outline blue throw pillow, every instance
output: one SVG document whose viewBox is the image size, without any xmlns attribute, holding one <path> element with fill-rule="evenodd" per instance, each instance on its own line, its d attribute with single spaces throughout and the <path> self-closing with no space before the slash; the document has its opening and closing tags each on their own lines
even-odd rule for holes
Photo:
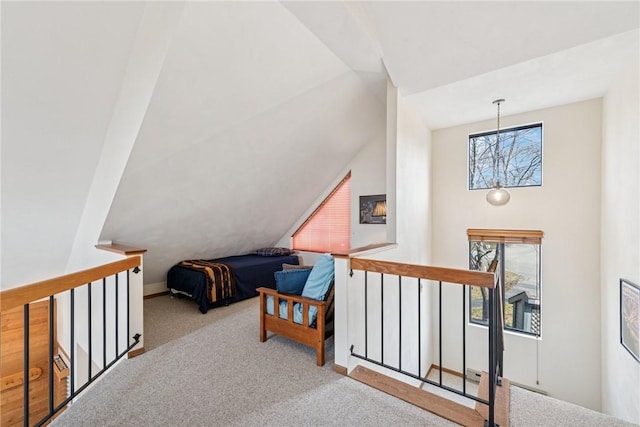
<svg viewBox="0 0 640 427">
<path fill-rule="evenodd" d="M 323 254 L 313 267 L 307 279 L 301 296 L 323 301 L 331 283 L 334 278 L 334 258 L 329 254 Z"/>
<path fill-rule="evenodd" d="M 306 269 L 299 269 L 297 270 L 289 270 L 277 271 L 274 273 L 276 282 L 276 288 L 278 292 L 286 293 L 290 294 L 301 295 L 306 282 L 312 270 Z"/>
</svg>

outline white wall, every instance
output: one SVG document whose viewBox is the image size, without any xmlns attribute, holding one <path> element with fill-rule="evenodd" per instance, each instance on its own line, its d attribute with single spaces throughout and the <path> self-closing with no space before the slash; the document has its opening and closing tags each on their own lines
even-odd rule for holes
<svg viewBox="0 0 640 427">
<path fill-rule="evenodd" d="M 290 247 L 292 235 L 298 228 L 346 175 L 349 170 L 351 171 L 351 248 L 359 247 L 374 243 L 386 242 L 386 224 L 359 224 L 359 195 L 369 195 L 384 194 L 386 178 L 385 166 L 386 156 L 384 136 L 380 127 L 378 134 L 373 136 L 364 147 L 334 179 L 297 220 L 293 225 L 277 242 L 276 246 Z M 305 264 L 314 264 L 319 254 L 302 251 L 301 255 Z"/>
<path fill-rule="evenodd" d="M 177 3 L 148 3 L 145 7 L 130 57 L 106 132 L 100 158 L 97 164 L 67 263 L 66 272 L 73 272 L 114 261 L 123 258 L 112 253 L 94 249 L 108 214 L 152 96 L 171 38 L 180 18 L 183 4 Z M 142 286 L 142 281 L 131 288 L 131 329 L 143 336 L 137 348 L 142 347 L 144 338 Z M 67 298 L 59 298 L 61 309 L 58 318 L 60 345 L 69 351 L 68 334 L 69 313 L 66 304 Z M 78 347 L 88 351 L 88 323 L 78 321 L 76 328 Z M 102 341 L 98 338 L 102 332 L 102 323 L 94 320 L 92 336 L 94 355 L 101 355 Z M 84 302 L 76 306 L 77 319 L 85 319 L 88 315 L 87 306 L 82 298 L 86 293 L 86 289 L 78 289 L 78 300 Z M 94 304 L 100 306 L 102 295 L 92 294 Z M 107 343 L 112 343 L 112 331 L 108 331 Z M 100 315 L 94 311 L 93 317 L 101 319 Z M 127 316 L 119 316 L 123 323 Z M 126 340 L 121 348 L 127 348 Z M 143 275 L 132 275 L 132 279 Z"/>
<path fill-rule="evenodd" d="M 393 87 L 388 90 L 387 117 L 387 174 L 388 228 L 392 228 L 387 237 L 396 237 L 388 242 L 398 243 L 398 247 L 379 256 L 380 259 L 418 264 L 428 264 L 430 260 L 431 220 L 431 161 L 431 133 L 417 113 L 403 99 Z"/>
<path fill-rule="evenodd" d="M 352 161 L 349 166 L 352 172 L 352 248 L 388 240 L 388 226 L 394 229 L 393 233 L 398 239 L 398 248 L 377 253 L 367 257 L 424 264 L 429 263 L 430 217 L 430 133 L 418 115 L 404 104 L 393 86 L 389 84 L 387 108 L 387 127 L 386 138 L 372 140 Z M 355 344 L 355 351 L 364 354 L 363 305 L 363 288 L 364 274 L 356 271 L 352 278 L 348 273 L 348 262 L 338 259 L 336 265 L 336 363 L 351 368 L 362 361 L 358 359 L 349 359 L 347 349 L 351 344 Z M 403 281 L 402 319 L 403 323 L 403 369 L 414 370 L 418 375 L 417 342 L 415 335 L 418 315 L 417 292 L 417 281 L 407 280 Z M 387 226 L 358 224 L 358 200 L 360 195 L 386 193 L 388 205 Z M 424 371 L 429 363 L 431 336 L 430 320 L 428 315 L 431 293 L 426 287 L 421 293 L 422 303 L 422 366 Z M 385 318 L 385 363 L 397 365 L 397 350 L 392 350 L 392 343 L 398 343 L 397 314 Z M 391 310 L 399 305 L 397 279 L 389 276 L 385 280 L 385 306 Z M 372 307 L 379 303 L 379 277 L 369 279 L 370 294 L 369 301 Z M 370 356 L 379 357 L 380 335 L 373 329 L 369 336 Z M 316 202 L 277 244 L 287 246 L 291 234 L 313 209 Z M 314 254 L 302 253 L 305 263 L 314 263 Z M 380 315 L 372 312 L 371 323 L 375 324 Z M 348 332 L 341 330 L 341 326 L 348 327 Z M 317 202 L 321 201 L 326 194 L 318 198 Z M 386 372 L 390 375 L 397 376 L 394 372 Z M 335 178 L 337 183 L 342 175 Z M 332 185 L 324 193 L 331 191 Z"/>
<path fill-rule="evenodd" d="M 503 104 L 501 127 L 543 121 L 543 187 L 511 189 L 511 202 L 503 207 L 490 206 L 485 200 L 485 191 L 467 189 L 467 156 L 468 134 L 495 129 L 495 121 L 479 122 L 433 132 L 433 224 L 432 259 L 434 265 L 468 269 L 467 228 L 543 229 L 541 310 L 542 336 L 540 341 L 508 332 L 505 338 L 505 376 L 511 380 L 545 390 L 552 396 L 597 410 L 601 407 L 600 378 L 600 341 L 599 260 L 601 99 L 582 102 L 508 117 L 509 103 Z M 467 353 L 468 367 L 487 370 L 486 329 L 472 326 L 468 330 L 468 348 L 481 348 Z M 456 331 L 461 329 L 461 297 L 459 288 L 445 292 L 444 319 Z M 460 343 L 444 341 L 447 345 L 444 366 L 460 371 L 462 365 Z"/>
<path fill-rule="evenodd" d="M 156 86 L 173 33 L 180 20 L 183 4 L 179 3 L 147 3 L 140 21 L 137 36 L 134 42 L 126 69 L 104 138 L 104 142 L 99 160 L 95 168 L 84 209 L 78 225 L 73 245 L 67 264 L 67 273 L 107 262 L 104 255 L 93 248 L 97 243 L 137 137 Z"/>
<path fill-rule="evenodd" d="M 399 96 L 398 89 L 388 78 L 387 85 L 386 108 L 386 141 L 387 199 L 387 242 L 397 242 L 397 156 L 398 134 L 398 100 Z"/>
<path fill-rule="evenodd" d="M 403 242 L 396 250 L 385 252 L 385 256 L 411 263 L 427 263 L 429 258 L 430 223 L 431 217 L 429 204 L 430 192 L 430 133 L 418 115 L 401 101 L 397 100 L 388 104 L 393 106 L 393 124 L 397 123 L 397 131 L 391 136 L 395 162 L 389 166 L 388 161 L 389 144 L 381 134 L 371 139 L 368 143 L 303 214 L 275 245 L 282 246 L 290 246 L 291 235 L 316 207 L 333 189 L 349 170 L 351 170 L 351 200 L 352 213 L 351 248 L 359 247 L 374 243 L 390 242 L 388 238 L 388 228 L 394 228 L 398 243 Z M 388 208 L 387 225 L 367 224 L 359 224 L 359 195 L 387 194 Z M 398 220 L 394 222 L 394 214 L 390 213 L 391 204 L 396 204 L 394 211 L 398 210 Z M 307 262 L 312 263 L 314 259 L 312 254 L 303 253 L 303 258 L 312 260 Z M 390 194 L 398 194 L 397 201 L 390 203 Z M 395 188 L 389 188 L 390 182 Z M 393 178 L 388 177 L 393 172 Z"/>
<path fill-rule="evenodd" d="M 602 180 L 602 220 L 601 225 L 602 243 L 600 253 L 601 261 L 602 333 L 602 408 L 604 412 L 640 425 L 640 366 L 620 344 L 619 317 L 619 278 L 625 278 L 640 285 L 640 144 L 639 71 L 638 60 L 614 83 L 604 98 L 603 109 Z"/>
<path fill-rule="evenodd" d="M 382 134 L 375 139 L 370 141 L 368 145 L 350 162 L 350 168 L 352 173 L 351 192 L 352 203 L 351 216 L 351 248 L 361 247 L 374 243 L 387 242 L 387 224 L 359 224 L 359 197 L 365 195 L 386 194 L 386 160 L 385 140 Z"/>
<path fill-rule="evenodd" d="M 431 220 L 431 175 L 430 166 L 432 162 L 431 155 L 431 134 L 417 113 L 413 110 L 400 98 L 398 102 L 398 137 L 396 156 L 396 201 L 397 217 L 396 226 L 398 249 L 398 253 L 406 263 L 428 264 L 430 260 Z"/>
<path fill-rule="evenodd" d="M 393 154 L 387 160 L 389 173 L 395 171 L 394 179 L 387 179 L 388 185 L 395 185 L 387 191 L 394 194 L 395 209 L 392 216 L 397 248 L 379 253 L 370 258 L 414 264 L 427 265 L 431 264 L 431 149 L 431 133 L 417 113 L 409 107 L 397 91 L 388 90 L 388 107 L 387 151 Z M 402 308 L 402 368 L 423 376 L 432 362 L 430 355 L 433 349 L 431 319 L 429 313 L 433 293 L 431 287 L 423 282 L 422 289 L 418 289 L 418 279 L 403 278 L 401 286 L 396 276 L 384 276 L 384 351 L 385 363 L 399 367 L 396 344 L 399 340 L 397 306 Z M 367 285 L 370 289 L 369 308 L 379 306 L 379 278 L 371 274 Z M 372 356 L 376 357 L 376 345 L 380 345 L 375 329 L 371 339 Z M 418 310 L 420 306 L 421 333 L 420 344 L 417 339 Z M 379 314 L 372 310 L 372 324 L 376 324 L 375 320 Z M 353 300 L 350 307 L 355 309 L 361 301 Z M 354 282 L 363 280 L 360 273 L 353 277 Z M 392 372 L 386 372 L 391 376 L 408 381 Z M 417 356 L 419 343 L 421 359 L 419 365 Z"/>
<path fill-rule="evenodd" d="M 94 249 L 138 129 L 132 111 L 137 100 L 144 105 L 136 105 L 139 121 L 146 110 L 145 98 L 131 86 L 139 85 L 152 91 L 155 81 L 147 74 L 132 81 L 132 74 L 139 74 L 140 62 L 149 61 L 149 12 L 177 6 L 139 3 L 78 2 L 34 3 L 15 2 L 2 4 L 2 71 L 3 75 L 2 142 L 2 288 L 10 288 L 76 271 L 122 258 Z M 57 335 L 60 345 L 70 354 L 69 294 L 57 296 Z M 88 326 L 85 288 L 76 292 L 75 337 L 80 347 L 87 347 Z M 142 281 L 132 285 L 138 309 L 132 309 L 131 325 L 136 330 L 142 333 Z M 94 351 L 101 352 L 101 340 L 94 322 Z M 157 30 L 151 39 L 158 44 Z M 130 147 L 120 147 L 122 140 Z M 144 32 L 138 31 L 145 22 Z"/>
<path fill-rule="evenodd" d="M 389 200 L 395 200 L 395 207 L 387 218 L 397 239 L 398 248 L 364 256 L 370 258 L 419 264 L 429 264 L 430 232 L 430 158 L 431 152 L 430 133 L 418 115 L 406 105 L 391 84 L 388 91 L 387 114 L 387 195 L 394 194 Z M 405 278 L 400 283 L 397 276 L 385 275 L 382 285 L 378 274 L 367 274 L 368 330 L 366 348 L 368 357 L 419 375 L 424 375 L 431 362 L 430 356 L 432 343 L 431 322 L 428 315 L 432 293 L 429 287 L 418 288 L 418 280 Z M 345 282 L 348 312 L 348 345 L 353 344 L 355 353 L 365 356 L 365 312 L 364 308 L 365 290 L 365 273 L 356 270 L 353 276 L 345 275 Z M 343 357 L 339 360 L 348 360 L 347 367 L 351 369 L 360 364 L 375 370 L 382 370 L 378 366 L 364 362 L 360 359 Z M 417 382 L 395 372 L 382 369 L 387 375 L 418 385 Z M 384 343 L 384 353 L 382 353 L 380 326 L 382 321 L 380 306 L 384 312 L 384 328 L 382 336 Z M 417 334 L 418 310 L 422 324 L 420 342 Z M 401 339 L 402 353 L 401 366 L 397 347 Z M 399 335 L 399 318 L 402 323 L 402 336 Z M 341 349 L 336 347 L 336 361 Z M 380 300 L 384 291 L 384 305 Z M 421 359 L 417 357 L 419 344 Z"/>
<path fill-rule="evenodd" d="M 154 90 L 173 32 L 179 21 L 183 5 L 179 3 L 150 3 L 145 6 L 129 59 L 105 134 L 100 157 L 95 169 L 67 262 L 66 272 L 73 272 L 122 259 L 122 257 L 109 252 L 101 251 L 94 248 L 98 240 L 143 120 Z M 135 281 L 143 275 L 133 275 L 130 297 L 131 309 L 131 330 L 143 336 L 137 348 L 144 347 L 142 281 Z M 68 296 L 59 296 L 58 324 L 60 345 L 69 353 L 69 319 Z M 99 360 L 102 353 L 102 329 L 101 314 L 96 311 L 92 313 L 93 320 L 92 346 L 94 361 Z M 88 351 L 88 322 L 76 322 L 75 337 L 78 349 Z M 87 290 L 81 287 L 76 294 L 77 301 L 75 315 L 77 319 L 86 319 L 88 315 L 86 300 Z M 92 295 L 93 305 L 101 307 L 102 295 L 96 291 Z M 107 329 L 107 343 L 113 344 L 114 330 Z M 109 316 L 114 309 L 112 300 L 107 297 Z M 127 347 L 125 334 L 121 334 L 121 350 Z M 109 278 L 109 293 L 113 292 L 114 280 Z M 121 282 L 121 301 L 126 301 L 126 294 L 122 292 L 124 288 Z M 124 324 L 126 320 L 126 313 L 118 318 Z M 78 376 L 79 385 L 84 380 Z M 114 324 L 109 320 L 108 325 Z"/>
<path fill-rule="evenodd" d="M 71 250 L 105 138 L 105 134 L 121 87 L 131 49 L 145 5 L 134 2 L 2 2 L 2 192 L 2 266 L 1 287 L 6 289 L 63 274 Z"/>
</svg>

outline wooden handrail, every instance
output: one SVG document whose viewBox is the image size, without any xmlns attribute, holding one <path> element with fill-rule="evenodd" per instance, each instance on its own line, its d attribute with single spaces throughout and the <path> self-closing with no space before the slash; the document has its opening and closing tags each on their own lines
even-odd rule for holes
<svg viewBox="0 0 640 427">
<path fill-rule="evenodd" d="M 396 263 L 385 261 L 372 260 L 357 258 L 350 259 L 350 269 L 359 270 L 409 277 L 438 281 L 457 284 L 479 286 L 493 289 L 496 285 L 494 273 L 436 267 Z"/>
<path fill-rule="evenodd" d="M 363 256 L 365 252 L 368 254 L 375 251 L 379 250 L 392 249 L 398 246 L 394 243 L 378 243 L 376 244 L 372 244 L 365 246 L 350 249 L 345 251 L 335 252 L 330 253 L 336 258 L 347 258 L 356 257 L 361 254 Z"/>
<path fill-rule="evenodd" d="M 133 268 L 141 264 L 141 256 L 132 256 L 125 259 L 85 270 L 11 289 L 0 292 L 0 312 L 30 303 L 92 282 Z"/>
</svg>

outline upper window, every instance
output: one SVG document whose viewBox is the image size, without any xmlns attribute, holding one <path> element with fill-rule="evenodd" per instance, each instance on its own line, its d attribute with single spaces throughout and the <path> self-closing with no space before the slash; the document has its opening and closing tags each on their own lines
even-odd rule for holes
<svg viewBox="0 0 640 427">
<path fill-rule="evenodd" d="M 350 171 L 337 186 L 296 231 L 292 237 L 292 249 L 316 252 L 343 252 L 350 249 L 351 199 L 350 182 L 351 174 Z"/>
<path fill-rule="evenodd" d="M 504 268 L 499 269 L 505 329 L 538 336 L 540 335 L 541 309 L 540 286 L 540 246 L 542 235 L 541 231 L 495 230 L 468 230 L 469 242 L 469 252 L 470 270 L 486 271 L 492 259 L 496 256 Z M 471 322 L 486 325 L 488 321 L 488 292 L 486 288 L 471 286 L 470 291 L 469 317 Z"/>
<path fill-rule="evenodd" d="M 496 131 L 469 135 L 469 189 L 487 189 L 493 187 L 497 182 L 501 187 L 541 186 L 542 182 L 542 123 L 509 128 L 500 131 L 499 145 L 496 136 Z"/>
</svg>

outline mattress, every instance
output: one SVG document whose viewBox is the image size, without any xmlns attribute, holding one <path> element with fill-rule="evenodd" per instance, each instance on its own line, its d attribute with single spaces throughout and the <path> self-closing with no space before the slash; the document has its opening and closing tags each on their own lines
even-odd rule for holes
<svg viewBox="0 0 640 427">
<path fill-rule="evenodd" d="M 299 259 L 297 255 L 279 256 L 264 256 L 249 254 L 215 259 L 211 261 L 227 264 L 232 267 L 236 280 L 236 287 L 234 296 L 214 303 L 210 302 L 207 295 L 207 280 L 203 272 L 175 265 L 167 272 L 167 287 L 171 290 L 188 294 L 198 305 L 199 310 L 203 313 L 207 313 L 208 309 L 247 299 L 258 295 L 256 288 L 263 286 L 275 289 L 275 272 L 282 270 L 282 264 L 299 264 Z"/>
</svg>

